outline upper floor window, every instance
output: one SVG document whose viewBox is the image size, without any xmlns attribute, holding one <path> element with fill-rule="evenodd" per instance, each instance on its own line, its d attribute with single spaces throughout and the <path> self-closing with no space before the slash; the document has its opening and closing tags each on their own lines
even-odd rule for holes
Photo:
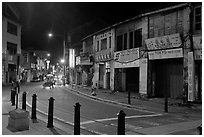
<svg viewBox="0 0 204 137">
<path fill-rule="evenodd" d="M 111 48 L 111 44 L 112 42 L 111 37 L 109 37 L 109 48 Z"/>
<path fill-rule="evenodd" d="M 122 50 L 123 42 L 123 35 L 119 35 L 118 37 L 117 35 L 117 42 L 116 51 L 121 51 Z"/>
<path fill-rule="evenodd" d="M 103 50 L 107 49 L 107 38 L 103 39 L 101 41 L 101 50 Z"/>
<path fill-rule="evenodd" d="M 201 30 L 202 23 L 202 19 L 201 21 L 202 18 L 202 14 L 201 16 L 202 11 L 201 13 L 201 7 L 196 7 L 195 10 L 195 30 Z"/>
<path fill-rule="evenodd" d="M 123 50 L 127 50 L 127 33 L 125 33 L 124 36 L 123 46 Z"/>
<path fill-rule="evenodd" d="M 141 47 L 142 47 L 142 29 L 138 29 L 134 31 L 134 48 Z"/>
<path fill-rule="evenodd" d="M 9 22 L 8 21 L 7 28 L 7 32 L 13 34 L 17 36 L 17 26 Z"/>
<path fill-rule="evenodd" d="M 100 51 L 99 50 L 99 41 L 97 41 L 96 52 Z"/>
<path fill-rule="evenodd" d="M 16 55 L 17 53 L 17 44 L 12 43 L 8 42 L 7 43 L 7 50 L 8 54 L 12 55 Z"/>
<path fill-rule="evenodd" d="M 134 37 L 133 32 L 130 32 L 129 35 L 129 49 L 131 49 L 135 46 L 133 45 L 134 41 L 133 42 Z"/>
</svg>

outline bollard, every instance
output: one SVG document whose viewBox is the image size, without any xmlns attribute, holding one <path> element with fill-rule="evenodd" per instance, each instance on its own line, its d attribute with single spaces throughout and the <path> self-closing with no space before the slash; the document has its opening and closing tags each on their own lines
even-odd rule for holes
<svg viewBox="0 0 204 137">
<path fill-rule="evenodd" d="M 16 109 L 18 109 L 18 93 L 16 91 Z"/>
<path fill-rule="evenodd" d="M 52 97 L 50 97 L 49 102 L 48 115 L 48 120 L 47 127 L 50 128 L 54 127 L 53 124 L 53 116 L 54 102 L 54 98 Z"/>
<path fill-rule="evenodd" d="M 32 108 L 31 119 L 37 119 L 36 114 L 36 104 L 37 100 L 36 102 L 37 98 L 37 96 L 38 95 L 34 94 L 32 96 Z"/>
<path fill-rule="evenodd" d="M 22 98 L 22 109 L 26 110 L 26 94 L 28 93 L 24 92 L 23 91 Z"/>
<path fill-rule="evenodd" d="M 75 107 L 74 121 L 74 135 L 80 135 L 80 109 L 81 105 L 77 102 L 74 107 Z"/>
<path fill-rule="evenodd" d="M 125 117 L 126 115 L 122 109 L 117 115 L 118 117 L 118 123 L 117 134 L 120 135 L 125 135 Z"/>
<path fill-rule="evenodd" d="M 15 104 L 15 97 L 16 91 L 13 89 L 11 92 L 11 101 L 13 107 Z"/>
<path fill-rule="evenodd" d="M 131 104 L 131 101 L 130 90 L 128 90 L 128 104 Z"/>
<path fill-rule="evenodd" d="M 168 98 L 169 97 L 165 96 L 165 100 L 164 107 L 165 112 L 168 113 Z"/>
</svg>

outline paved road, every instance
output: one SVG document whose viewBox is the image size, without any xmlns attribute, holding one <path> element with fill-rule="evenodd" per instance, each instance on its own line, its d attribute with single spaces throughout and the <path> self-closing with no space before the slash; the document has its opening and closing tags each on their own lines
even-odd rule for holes
<svg viewBox="0 0 204 137">
<path fill-rule="evenodd" d="M 81 126 L 84 130 L 83 134 L 93 134 L 91 133 L 102 134 L 115 135 L 117 131 L 117 113 L 122 109 L 126 114 L 126 134 L 152 134 L 175 134 L 177 131 L 177 134 L 182 134 L 177 126 L 179 126 L 186 130 L 190 129 L 188 125 L 196 127 L 200 122 L 201 116 L 198 112 L 189 113 L 188 111 L 184 111 L 179 113 L 157 113 L 153 111 L 155 109 L 150 110 L 136 109 L 124 107 L 120 105 L 112 104 L 99 101 L 91 99 L 81 95 L 74 91 L 66 87 L 61 87 L 59 86 L 52 89 L 43 89 L 41 83 L 34 83 L 27 86 L 22 86 L 22 91 L 27 91 L 27 100 L 28 104 L 32 104 L 32 96 L 34 93 L 37 94 L 37 108 L 39 111 L 47 113 L 48 107 L 48 99 L 52 96 L 55 100 L 54 105 L 54 109 L 55 123 L 63 129 L 74 128 L 69 125 L 73 125 L 73 120 L 74 106 L 77 101 L 81 104 Z M 46 121 L 47 117 L 46 116 L 40 117 Z M 191 134 L 195 134 L 195 130 L 194 129 Z M 9 99 L 9 95 L 7 95 L 7 100 Z M 3 98 L 4 96 L 5 92 L 3 92 Z M 87 131 L 94 131 L 92 133 Z M 21 100 L 21 97 L 18 98 Z"/>
<path fill-rule="evenodd" d="M 31 97 L 33 93 L 36 93 L 38 97 L 38 109 L 46 113 L 48 109 L 48 100 L 51 96 L 55 99 L 54 112 L 54 116 L 67 123 L 73 124 L 73 120 L 74 108 L 75 103 L 78 102 L 81 104 L 81 126 L 91 131 L 94 131 L 99 134 L 105 134 L 112 135 L 116 134 L 117 130 L 117 113 L 122 109 L 126 114 L 126 134 L 143 134 L 142 132 L 138 132 L 145 128 L 149 128 L 161 126 L 164 126 L 168 124 L 172 124 L 192 121 L 197 120 L 200 118 L 198 115 L 192 116 L 188 116 L 187 112 L 182 112 L 178 115 L 161 113 L 156 113 L 150 110 L 135 109 L 131 108 L 122 107 L 119 105 L 110 104 L 91 99 L 80 95 L 73 91 L 68 88 L 58 86 L 52 89 L 46 88 L 44 90 L 40 84 L 28 93 L 28 98 L 30 98 L 27 103 L 31 104 Z M 177 129 L 172 129 L 172 132 L 177 131 Z"/>
</svg>

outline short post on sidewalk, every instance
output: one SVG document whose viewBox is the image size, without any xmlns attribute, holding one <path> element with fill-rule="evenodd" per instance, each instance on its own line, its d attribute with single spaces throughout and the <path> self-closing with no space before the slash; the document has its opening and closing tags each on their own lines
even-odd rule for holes
<svg viewBox="0 0 204 137">
<path fill-rule="evenodd" d="M 165 112 L 168 113 L 168 96 L 165 96 L 165 100 L 164 107 Z"/>
<path fill-rule="evenodd" d="M 31 119 L 37 119 L 36 114 L 36 108 L 37 96 L 38 95 L 34 94 L 32 96 L 32 108 Z"/>
<path fill-rule="evenodd" d="M 51 96 L 49 100 L 48 113 L 48 119 L 47 128 L 51 128 L 54 127 L 53 124 L 53 119 L 54 105 L 54 98 L 52 97 Z"/>
<path fill-rule="evenodd" d="M 80 135 L 80 109 L 81 105 L 77 102 L 74 107 L 75 107 L 74 121 L 74 135 Z"/>
<path fill-rule="evenodd" d="M 118 117 L 118 123 L 117 134 L 120 135 L 125 135 L 125 117 L 126 115 L 122 109 L 117 115 Z"/>
<path fill-rule="evenodd" d="M 11 92 L 11 100 L 12 106 L 15 106 L 15 100 L 16 90 L 14 88 Z"/>
<path fill-rule="evenodd" d="M 24 92 L 23 91 L 22 98 L 22 109 L 26 110 L 26 94 L 28 93 Z"/>
</svg>

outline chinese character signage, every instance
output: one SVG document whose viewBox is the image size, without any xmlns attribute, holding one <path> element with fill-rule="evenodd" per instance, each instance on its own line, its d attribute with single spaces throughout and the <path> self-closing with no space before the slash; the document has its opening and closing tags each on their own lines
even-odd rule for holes
<svg viewBox="0 0 204 137">
<path fill-rule="evenodd" d="M 152 50 L 165 49 L 171 48 L 180 47 L 182 43 L 181 40 L 179 33 L 175 34 L 159 37 L 153 38 L 145 40 L 146 44 L 148 50 Z"/>
<path fill-rule="evenodd" d="M 183 52 L 182 48 L 178 48 L 176 49 L 162 50 L 160 50 L 148 52 L 148 55 L 150 60 L 159 59 L 174 58 L 178 58 L 183 57 Z"/>
<path fill-rule="evenodd" d="M 124 63 L 136 60 L 137 59 L 139 59 L 139 48 L 133 48 L 135 49 L 131 49 L 117 52 L 114 53 L 114 60 L 117 62 L 123 63 L 124 61 Z"/>
<path fill-rule="evenodd" d="M 194 36 L 193 39 L 193 48 L 196 49 L 202 49 L 202 36 Z"/>
</svg>

